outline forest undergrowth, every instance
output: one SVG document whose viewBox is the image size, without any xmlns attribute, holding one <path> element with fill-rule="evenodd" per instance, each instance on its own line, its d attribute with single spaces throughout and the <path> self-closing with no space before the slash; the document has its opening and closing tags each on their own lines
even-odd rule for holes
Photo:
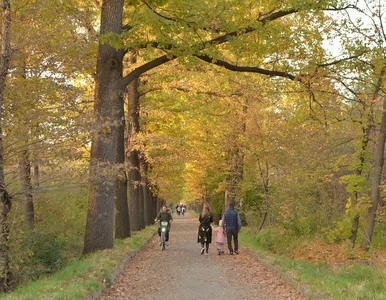
<svg viewBox="0 0 386 300">
<path fill-rule="evenodd" d="M 313 292 L 324 295 L 330 299 L 384 299 L 386 295 L 383 287 L 386 283 L 385 271 L 386 251 L 382 249 L 373 249 L 364 252 L 359 246 L 353 247 L 349 242 L 329 243 L 321 237 L 298 237 L 282 235 L 279 231 L 270 229 L 263 230 L 257 234 L 253 233 L 247 228 L 240 232 L 240 240 L 242 245 L 257 252 L 267 261 L 292 277 L 296 281 L 307 285 Z M 381 239 L 377 235 L 374 240 Z"/>
</svg>

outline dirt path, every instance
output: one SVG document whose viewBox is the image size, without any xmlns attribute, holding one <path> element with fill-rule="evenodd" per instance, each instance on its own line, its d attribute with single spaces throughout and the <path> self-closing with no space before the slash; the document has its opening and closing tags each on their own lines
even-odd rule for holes
<svg viewBox="0 0 386 300">
<path fill-rule="evenodd" d="M 198 220 L 187 213 L 184 218 L 175 216 L 170 235 L 170 244 L 164 252 L 159 249 L 158 235 L 134 258 L 117 278 L 113 285 L 100 296 L 99 300 L 123 299 L 127 300 L 156 299 L 180 299 L 189 300 L 220 299 L 224 300 L 233 299 L 306 299 L 280 279 L 276 278 L 272 273 L 247 254 L 242 252 L 242 244 L 240 255 L 231 256 L 227 254 L 218 256 L 214 242 L 210 247 L 208 256 L 200 254 L 200 246 L 197 241 Z"/>
</svg>

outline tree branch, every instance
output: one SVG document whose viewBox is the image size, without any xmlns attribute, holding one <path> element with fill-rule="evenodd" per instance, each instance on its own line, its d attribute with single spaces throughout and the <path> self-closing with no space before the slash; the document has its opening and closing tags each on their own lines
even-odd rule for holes
<svg viewBox="0 0 386 300">
<path fill-rule="evenodd" d="M 178 57 L 172 54 L 170 55 L 164 55 L 137 68 L 125 76 L 122 81 L 122 84 L 126 86 L 135 78 L 140 76 L 141 74 L 176 58 Z M 209 45 L 219 45 L 224 43 L 228 41 L 232 37 L 246 34 L 254 31 L 257 29 L 254 27 L 247 27 L 223 35 L 219 37 L 210 40 L 204 43 L 200 43 L 200 45 L 193 45 L 192 48 L 198 47 L 198 51 L 205 49 Z M 270 21 L 272 21 L 290 14 L 296 13 L 298 10 L 292 9 L 293 10 L 277 11 L 272 13 L 266 16 L 259 20 L 263 25 Z M 157 42 L 151 42 L 150 45 L 156 48 L 164 50 L 171 50 L 175 47 L 170 44 L 161 47 Z M 143 45 L 147 47 L 149 44 Z"/>
<path fill-rule="evenodd" d="M 327 63 L 321 64 L 317 64 L 318 67 L 327 67 L 333 65 L 339 64 L 339 63 L 353 59 L 358 58 L 363 55 L 369 52 L 367 51 L 365 51 L 360 54 L 351 56 L 334 61 Z"/>
<path fill-rule="evenodd" d="M 127 85 L 129 85 L 133 80 L 137 78 L 142 74 L 152 69 L 172 60 L 176 59 L 178 57 L 171 55 L 164 55 L 144 64 L 137 68 L 132 71 L 124 77 L 122 78 L 121 83 L 121 89 L 125 89 Z"/>
<path fill-rule="evenodd" d="M 244 27 L 232 32 L 226 33 L 225 34 L 207 41 L 201 42 L 200 44 L 192 45 L 191 48 L 200 51 L 204 49 L 209 45 L 219 45 L 229 41 L 233 37 L 234 37 L 250 33 L 256 30 L 258 27 L 247 26 L 249 27 Z M 299 12 L 295 8 L 290 10 L 284 10 L 273 12 L 269 14 L 263 16 L 259 16 L 258 22 L 264 25 L 269 22 L 294 13 Z M 150 41 L 152 42 L 145 43 L 138 46 L 137 49 L 139 48 L 143 49 L 150 46 L 157 49 L 164 50 L 173 50 L 176 48 L 175 45 L 169 44 L 161 44 L 155 41 Z"/>
<path fill-rule="evenodd" d="M 294 81 L 302 81 L 300 76 L 296 76 L 286 72 L 268 70 L 257 67 L 239 66 L 233 65 L 227 62 L 220 60 L 214 60 L 210 57 L 206 55 L 196 55 L 194 56 L 206 62 L 221 66 L 227 69 L 232 71 L 243 72 L 257 73 L 265 75 L 272 77 L 282 77 L 287 78 Z"/>
<path fill-rule="evenodd" d="M 256 67 L 242 67 L 231 64 L 221 60 L 214 60 L 206 55 L 193 54 L 198 58 L 204 61 L 221 66 L 232 71 L 257 73 L 273 77 L 280 77 L 287 78 L 294 81 L 302 81 L 302 76 L 296 76 L 286 72 L 268 70 Z M 165 55 L 146 63 L 143 65 L 135 69 L 124 77 L 122 80 L 124 87 L 130 83 L 134 79 L 138 77 L 142 74 L 152 69 L 177 58 L 178 57 L 170 53 L 169 55 Z M 216 46 L 228 42 L 233 37 L 247 34 L 256 30 L 256 27 L 248 26 L 249 27 L 242 28 L 236 31 L 230 32 L 202 43 L 199 45 L 194 45 L 190 48 L 196 48 L 200 51 L 204 49 L 209 45 Z M 264 25 L 269 22 L 300 11 L 296 9 L 290 9 L 288 10 L 282 10 L 269 13 L 265 15 L 261 15 L 257 21 Z M 161 46 L 158 42 L 150 42 L 139 47 L 144 48 L 150 45 L 155 48 L 163 50 L 172 50 L 176 47 L 170 44 Z M 365 53 L 359 54 L 361 55 L 346 58 L 332 62 L 318 65 L 320 67 L 326 67 L 332 65 L 351 59 L 356 58 Z M 349 8 L 347 7 L 339 9 L 338 7 L 330 10 L 341 10 Z"/>
</svg>

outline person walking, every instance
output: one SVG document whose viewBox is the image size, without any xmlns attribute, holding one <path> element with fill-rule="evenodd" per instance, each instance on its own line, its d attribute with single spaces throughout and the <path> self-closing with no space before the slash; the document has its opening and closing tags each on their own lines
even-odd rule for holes
<svg viewBox="0 0 386 300">
<path fill-rule="evenodd" d="M 216 239 L 215 239 L 217 247 L 218 255 L 224 254 L 225 236 L 225 231 L 222 225 L 222 220 L 219 221 L 219 226 L 216 228 L 212 226 L 212 230 L 216 232 Z"/>
<path fill-rule="evenodd" d="M 181 208 L 179 204 L 177 204 L 176 207 L 176 211 L 178 216 L 180 216 Z"/>
<path fill-rule="evenodd" d="M 202 211 L 199 217 L 199 222 L 200 222 L 199 226 L 198 235 L 198 241 L 201 245 L 201 256 L 205 251 L 205 255 L 208 255 L 209 247 L 210 242 L 211 244 L 212 236 L 212 229 L 210 223 L 214 222 L 213 221 L 213 216 L 210 210 L 209 204 L 208 203 L 204 203 Z"/>
<path fill-rule="evenodd" d="M 239 214 L 237 210 L 235 210 L 234 205 L 235 205 L 234 201 L 230 201 L 229 205 L 229 209 L 225 212 L 222 218 L 222 223 L 225 229 L 227 240 L 228 247 L 230 255 L 237 254 L 239 254 L 238 245 L 238 234 L 241 228 L 241 219 Z M 234 249 L 232 246 L 232 239 L 233 237 L 234 245 Z"/>
</svg>

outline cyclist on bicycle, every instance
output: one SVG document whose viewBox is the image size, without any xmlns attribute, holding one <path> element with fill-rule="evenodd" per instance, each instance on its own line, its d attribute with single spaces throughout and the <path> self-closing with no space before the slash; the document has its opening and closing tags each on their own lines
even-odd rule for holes
<svg viewBox="0 0 386 300">
<path fill-rule="evenodd" d="M 173 220 L 171 212 L 169 211 L 168 210 L 166 205 L 163 205 L 161 211 L 160 211 L 155 219 L 155 222 L 159 221 L 158 234 L 160 238 L 161 236 L 161 228 L 160 223 L 164 221 L 168 222 L 167 230 L 165 236 L 165 241 L 168 242 L 169 238 L 169 236 L 170 226 Z"/>
</svg>

